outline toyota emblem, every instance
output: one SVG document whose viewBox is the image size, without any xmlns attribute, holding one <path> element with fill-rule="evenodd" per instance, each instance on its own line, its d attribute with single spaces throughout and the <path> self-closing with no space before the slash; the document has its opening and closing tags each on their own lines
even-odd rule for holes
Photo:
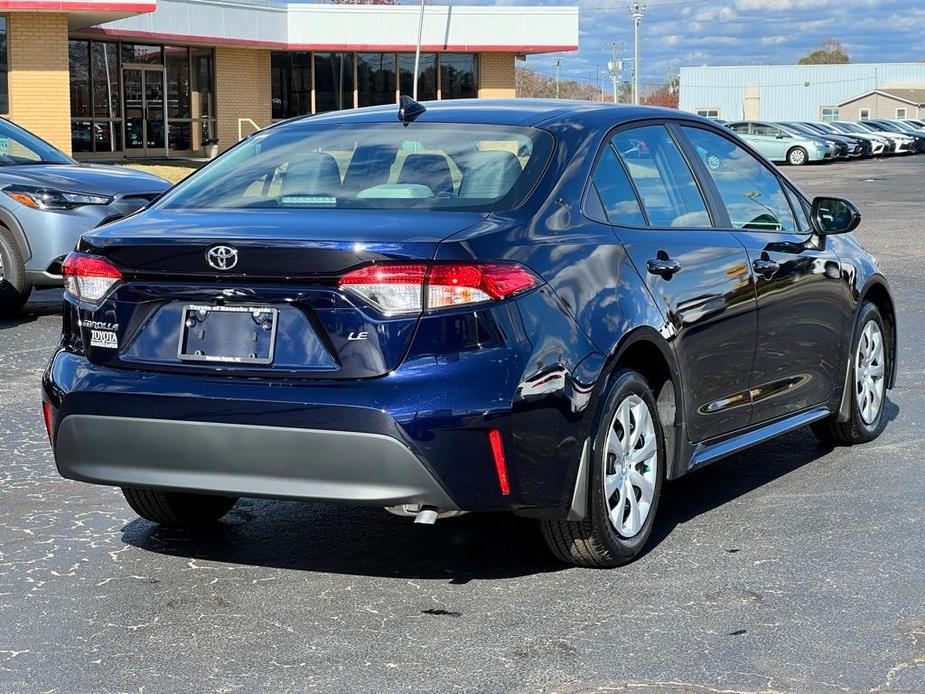
<svg viewBox="0 0 925 694">
<path fill-rule="evenodd" d="M 235 248 L 225 245 L 219 245 L 213 247 L 207 251 L 206 256 L 209 265 L 215 269 L 225 271 L 232 269 L 237 265 L 238 259 L 238 252 Z"/>
</svg>

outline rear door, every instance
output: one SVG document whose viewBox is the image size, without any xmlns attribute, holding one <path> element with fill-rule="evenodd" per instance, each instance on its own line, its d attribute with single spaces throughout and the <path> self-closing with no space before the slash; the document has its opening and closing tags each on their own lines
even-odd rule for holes
<svg viewBox="0 0 925 694">
<path fill-rule="evenodd" d="M 666 122 L 654 122 L 617 130 L 601 154 L 595 173 L 593 190 L 597 192 L 606 215 L 665 318 L 665 333 L 673 344 L 681 371 L 684 404 L 690 441 L 700 441 L 739 429 L 750 421 L 749 375 L 753 358 L 756 325 L 754 288 L 745 250 L 733 233 L 715 230 L 698 183 Z"/>
<path fill-rule="evenodd" d="M 727 219 L 718 220 L 745 244 L 756 281 L 758 320 L 757 342 L 751 381 L 754 422 L 771 420 L 828 401 L 838 381 L 842 354 L 842 289 L 839 258 L 813 235 L 802 203 L 787 183 L 769 166 L 725 136 L 706 128 L 685 125 L 679 129 L 700 156 L 705 173 L 716 192 Z"/>
</svg>

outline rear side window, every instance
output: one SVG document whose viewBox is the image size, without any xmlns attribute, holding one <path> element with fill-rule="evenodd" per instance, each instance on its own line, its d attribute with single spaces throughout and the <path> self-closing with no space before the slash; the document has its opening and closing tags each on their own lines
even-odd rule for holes
<svg viewBox="0 0 925 694">
<path fill-rule="evenodd" d="M 681 126 L 684 133 L 696 150 L 714 182 L 734 228 L 767 231 L 794 232 L 795 220 L 779 178 L 753 156 L 735 143 L 721 136 L 703 129 Z"/>
<path fill-rule="evenodd" d="M 651 227 L 672 228 L 676 227 L 709 228 L 712 224 L 704 201 L 691 170 L 678 147 L 665 126 L 655 125 L 620 131 L 612 138 L 612 143 L 626 167 L 643 203 Z"/>
<path fill-rule="evenodd" d="M 645 226 L 646 223 L 634 191 L 623 166 L 617 157 L 612 147 L 608 145 L 605 149 L 598 163 L 594 176 L 594 184 L 609 222 L 616 225 L 637 226 Z"/>
</svg>

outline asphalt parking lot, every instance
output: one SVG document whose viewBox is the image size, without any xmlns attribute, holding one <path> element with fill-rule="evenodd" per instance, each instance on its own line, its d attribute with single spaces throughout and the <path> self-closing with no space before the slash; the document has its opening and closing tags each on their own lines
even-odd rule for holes
<svg viewBox="0 0 925 694">
<path fill-rule="evenodd" d="M 890 393 L 889 424 L 880 439 L 863 447 L 833 450 L 817 443 L 807 429 L 751 450 L 667 486 L 649 552 L 630 566 L 608 572 L 566 568 L 550 560 L 532 523 L 503 516 L 467 516 L 424 528 L 377 510 L 251 500 L 242 501 L 217 529 L 193 535 L 162 529 L 134 517 L 117 490 L 71 482 L 57 477 L 42 423 L 38 382 L 60 329 L 56 292 L 37 292 L 20 320 L 0 322 L 0 692 L 616 692 L 925 691 L 925 366 L 925 324 L 922 229 L 925 156 L 786 170 L 810 194 L 834 193 L 856 201 L 865 217 L 857 236 L 877 256 L 894 286 L 901 332 L 898 388 Z"/>
</svg>

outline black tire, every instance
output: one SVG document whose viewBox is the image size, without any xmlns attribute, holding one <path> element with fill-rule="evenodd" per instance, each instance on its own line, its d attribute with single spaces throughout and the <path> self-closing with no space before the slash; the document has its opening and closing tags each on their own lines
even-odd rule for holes
<svg viewBox="0 0 925 694">
<path fill-rule="evenodd" d="M 803 147 L 794 147 L 787 152 L 787 161 L 790 166 L 802 166 L 809 162 L 808 152 Z"/>
<path fill-rule="evenodd" d="M 822 441 L 835 445 L 848 446 L 867 442 L 876 438 L 882 431 L 883 416 L 887 400 L 886 395 L 886 387 L 891 371 L 892 337 L 885 325 L 877 307 L 872 302 L 864 302 L 858 313 L 848 359 L 850 360 L 848 386 L 851 390 L 850 399 L 850 418 L 846 421 L 839 421 L 836 413 L 811 425 L 811 429 L 816 437 Z M 856 394 L 858 385 L 855 362 L 858 349 L 865 327 L 871 320 L 879 327 L 883 342 L 883 377 L 884 383 L 882 400 L 875 418 L 868 422 L 863 418 Z"/>
<path fill-rule="evenodd" d="M 190 493 L 168 492 L 149 489 L 131 488 L 122 488 L 122 492 L 132 509 L 140 516 L 150 521 L 172 528 L 191 528 L 200 527 L 214 523 L 226 514 L 236 503 L 238 497 L 231 497 Z"/>
<path fill-rule="evenodd" d="M 26 277 L 25 265 L 21 252 L 12 235 L 7 229 L 0 227 L 0 273 L 0 317 L 15 315 L 27 301 L 32 289 Z"/>
<path fill-rule="evenodd" d="M 658 415 L 655 397 L 650 386 L 638 372 L 624 369 L 617 372 L 604 401 L 603 412 L 594 435 L 590 465 L 588 515 L 581 521 L 553 520 L 540 520 L 543 536 L 551 552 L 561 561 L 578 566 L 601 568 L 610 568 L 629 563 L 641 553 L 650 535 L 656 514 L 666 465 L 664 431 Z M 604 491 L 604 478 L 609 461 L 606 446 L 608 432 L 613 425 L 617 406 L 631 395 L 638 395 L 647 407 L 653 423 L 657 449 L 655 458 L 657 462 L 653 496 L 648 513 L 638 532 L 630 537 L 621 536 L 610 521 L 610 505 Z"/>
</svg>

